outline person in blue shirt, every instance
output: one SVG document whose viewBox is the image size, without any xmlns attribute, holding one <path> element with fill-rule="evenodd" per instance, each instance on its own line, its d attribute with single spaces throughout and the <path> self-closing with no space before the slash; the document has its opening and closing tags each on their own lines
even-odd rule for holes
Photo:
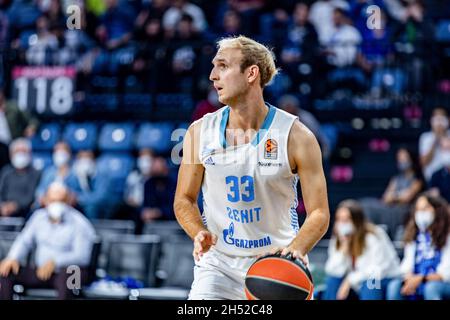
<svg viewBox="0 0 450 320">
<path fill-rule="evenodd" d="M 401 264 L 401 277 L 390 282 L 388 286 L 387 298 L 390 300 L 416 300 L 420 299 L 433 300 L 450 299 L 450 218 L 448 204 L 443 198 L 428 193 L 420 195 L 415 204 L 414 213 L 411 217 L 405 230 L 404 240 L 405 244 L 404 253 L 404 257 Z"/>
<path fill-rule="evenodd" d="M 51 183 L 57 181 L 64 183 L 69 189 L 71 193 L 72 193 L 80 189 L 80 187 L 76 176 L 73 171 L 71 167 L 71 150 L 69 146 L 66 142 L 61 141 L 61 142 L 56 143 L 53 149 L 53 165 L 47 168 L 43 173 L 39 184 L 36 191 L 36 198 L 42 206 L 45 200 L 44 197 L 46 191 Z"/>
<path fill-rule="evenodd" d="M 46 196 L 47 200 L 47 206 L 34 212 L 22 231 L 15 240 L 7 256 L 0 264 L 0 299 L 12 299 L 14 284 L 20 284 L 26 287 L 45 287 L 57 289 L 59 299 L 68 299 L 73 297 L 72 292 L 67 285 L 68 278 L 74 273 L 66 272 L 68 266 L 77 265 L 80 269 L 80 283 L 84 284 L 87 279 L 87 268 L 90 262 L 91 252 L 95 237 L 95 230 L 89 221 L 79 212 L 67 204 L 69 190 L 61 182 L 54 182 L 49 186 Z M 24 260 L 35 247 L 35 267 L 20 265 L 20 261 Z"/>
<path fill-rule="evenodd" d="M 93 151 L 89 150 L 82 150 L 78 152 L 73 165 L 73 169 L 79 184 L 79 188 L 76 192 L 76 201 L 82 212 L 90 219 L 94 219 L 107 218 L 110 213 L 109 208 L 110 201 L 108 199 L 111 189 L 111 181 L 107 175 L 98 171 L 96 165 L 95 157 Z"/>
</svg>

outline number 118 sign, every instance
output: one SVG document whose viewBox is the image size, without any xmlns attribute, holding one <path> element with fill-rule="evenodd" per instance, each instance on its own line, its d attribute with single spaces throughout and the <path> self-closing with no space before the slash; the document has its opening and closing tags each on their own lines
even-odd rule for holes
<svg viewBox="0 0 450 320">
<path fill-rule="evenodd" d="M 72 111 L 73 103 L 73 94 L 76 71 L 74 67 L 15 67 L 12 74 L 14 83 L 13 91 L 13 95 L 17 102 L 20 109 L 23 110 L 33 111 L 39 114 L 44 114 L 66 115 Z"/>
</svg>

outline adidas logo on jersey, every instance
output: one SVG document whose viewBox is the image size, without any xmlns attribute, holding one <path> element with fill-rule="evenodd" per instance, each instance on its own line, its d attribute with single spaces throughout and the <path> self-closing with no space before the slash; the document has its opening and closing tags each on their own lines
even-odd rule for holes
<svg viewBox="0 0 450 320">
<path fill-rule="evenodd" d="M 215 165 L 215 163 L 211 156 L 205 160 L 205 165 Z"/>
</svg>

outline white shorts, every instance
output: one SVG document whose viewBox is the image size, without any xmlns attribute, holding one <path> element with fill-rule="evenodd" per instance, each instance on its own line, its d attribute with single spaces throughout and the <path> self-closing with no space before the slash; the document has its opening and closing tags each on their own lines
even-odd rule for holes
<svg viewBox="0 0 450 320">
<path fill-rule="evenodd" d="M 189 296 L 189 300 L 246 300 L 245 291 L 245 276 L 252 263 L 256 261 L 256 257 L 248 257 L 230 256 L 219 252 L 213 248 L 200 258 L 200 261 L 195 261 L 194 274 L 194 279 Z"/>
</svg>

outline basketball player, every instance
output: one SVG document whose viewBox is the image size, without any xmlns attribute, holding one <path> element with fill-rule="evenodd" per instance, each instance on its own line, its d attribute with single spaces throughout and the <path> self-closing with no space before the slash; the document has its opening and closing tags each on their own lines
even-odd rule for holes
<svg viewBox="0 0 450 320">
<path fill-rule="evenodd" d="M 329 209 L 320 148 L 314 135 L 295 117 L 263 101 L 263 89 L 277 72 L 272 52 L 262 44 L 243 36 L 220 39 L 210 76 L 218 93 L 219 101 L 226 106 L 199 119 L 190 126 L 183 142 L 183 159 L 180 169 L 174 205 L 177 220 L 194 242 L 193 255 L 195 259 L 194 280 L 188 299 L 245 299 L 244 286 L 246 272 L 257 256 L 280 250 L 283 255 L 291 254 L 307 264 L 306 255 L 326 232 L 329 222 Z M 298 176 L 300 179 L 303 199 L 306 207 L 307 217 L 300 231 L 296 213 Z M 197 203 L 200 187 L 202 188 L 204 209 L 201 214 Z"/>
</svg>

